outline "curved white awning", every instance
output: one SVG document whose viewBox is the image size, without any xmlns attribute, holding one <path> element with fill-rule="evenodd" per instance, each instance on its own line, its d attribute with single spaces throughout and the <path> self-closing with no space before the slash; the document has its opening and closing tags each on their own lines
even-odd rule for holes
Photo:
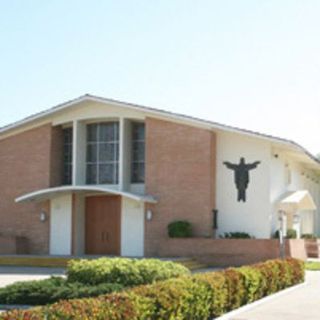
<svg viewBox="0 0 320 320">
<path fill-rule="evenodd" d="M 279 209 L 282 210 L 292 212 L 292 211 L 303 210 L 316 210 L 317 208 L 313 199 L 309 191 L 305 190 L 298 190 L 300 191 L 291 192 L 284 197 L 280 202 L 279 205 Z"/>
<path fill-rule="evenodd" d="M 151 203 L 156 203 L 157 201 L 155 198 L 149 195 L 144 195 L 121 191 L 106 187 L 100 186 L 90 186 L 86 185 L 84 186 L 63 186 L 44 189 L 38 190 L 21 196 L 16 198 L 14 202 L 24 202 L 41 201 L 50 199 L 60 194 L 67 193 L 93 193 L 91 194 L 99 193 L 117 195 L 129 198 L 130 199 L 142 202 Z"/>
</svg>

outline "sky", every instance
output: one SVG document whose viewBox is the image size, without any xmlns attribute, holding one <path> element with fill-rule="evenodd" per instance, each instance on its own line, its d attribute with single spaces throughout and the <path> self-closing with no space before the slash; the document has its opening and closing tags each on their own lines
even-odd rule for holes
<svg viewBox="0 0 320 320">
<path fill-rule="evenodd" d="M 164 109 L 277 136 L 293 140 L 301 144 L 315 154 L 320 151 L 320 0 L 218 0 L 67 0 L 44 1 L 40 0 L 0 0 L 0 127 L 86 93 Z"/>
</svg>

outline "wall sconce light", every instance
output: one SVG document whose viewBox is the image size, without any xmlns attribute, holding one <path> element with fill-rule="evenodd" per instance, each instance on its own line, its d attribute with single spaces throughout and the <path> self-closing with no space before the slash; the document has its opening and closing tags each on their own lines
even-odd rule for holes
<svg viewBox="0 0 320 320">
<path fill-rule="evenodd" d="M 213 215 L 213 228 L 214 230 L 218 229 L 218 211 L 217 209 L 213 209 L 212 211 Z"/>
<path fill-rule="evenodd" d="M 153 214 L 152 210 L 148 209 L 146 212 L 146 217 L 147 221 L 148 221 L 152 220 Z"/>
<path fill-rule="evenodd" d="M 40 220 L 41 222 L 45 222 L 47 219 L 47 215 L 45 211 L 41 211 L 40 214 Z"/>
</svg>

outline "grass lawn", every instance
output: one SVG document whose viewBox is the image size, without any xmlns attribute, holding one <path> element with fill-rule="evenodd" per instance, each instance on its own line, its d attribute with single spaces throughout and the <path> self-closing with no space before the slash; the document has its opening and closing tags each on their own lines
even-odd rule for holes
<svg viewBox="0 0 320 320">
<path fill-rule="evenodd" d="M 306 262 L 305 265 L 305 269 L 307 270 L 316 271 L 320 271 L 320 262 L 316 261 L 308 261 L 310 262 Z"/>
</svg>

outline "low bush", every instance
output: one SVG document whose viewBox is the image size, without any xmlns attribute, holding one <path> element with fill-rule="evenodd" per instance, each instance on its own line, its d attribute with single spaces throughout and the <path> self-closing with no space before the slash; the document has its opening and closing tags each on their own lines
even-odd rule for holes
<svg viewBox="0 0 320 320">
<path fill-rule="evenodd" d="M 55 302 L 60 300 L 77 298 L 94 297 L 123 289 L 123 286 L 119 284 L 101 284 L 94 286 L 87 286 L 78 282 L 71 283 L 61 277 L 53 277 L 48 279 L 31 281 L 18 282 L 0 289 L 0 304 L 11 304 L 34 305 L 42 305 Z"/>
<path fill-rule="evenodd" d="M 306 233 L 308 234 L 302 234 L 301 237 L 303 239 L 317 239 L 317 238 L 314 234 L 310 234 Z"/>
<path fill-rule="evenodd" d="M 223 272 L 211 272 L 209 273 L 203 273 L 195 275 L 194 277 L 206 283 L 208 287 L 209 292 L 211 293 L 210 310 L 210 314 L 216 317 L 221 315 L 228 311 L 228 301 L 229 299 L 228 294 L 229 294 L 226 276 Z"/>
<path fill-rule="evenodd" d="M 211 293 L 204 281 L 201 281 L 194 277 L 182 277 L 161 282 L 156 283 L 152 285 L 143 286 L 133 289 L 132 293 L 141 297 L 141 296 L 150 300 L 155 308 L 152 315 L 152 319 L 175 319 L 179 320 L 186 319 L 207 319 L 210 314 L 210 309 Z"/>
<path fill-rule="evenodd" d="M 96 285 L 102 283 L 117 283 L 127 287 L 153 283 L 153 282 L 190 274 L 190 271 L 185 267 L 179 264 L 169 261 L 163 261 L 156 259 L 138 259 L 116 258 L 99 258 L 101 259 L 89 260 L 74 260 L 69 263 L 67 267 L 67 273 L 68 281 L 73 282 L 79 282 L 90 285 Z"/>
<path fill-rule="evenodd" d="M 253 239 L 254 237 L 249 234 L 245 232 L 226 232 L 219 238 L 230 239 Z"/>
<path fill-rule="evenodd" d="M 296 230 L 292 229 L 288 229 L 286 233 L 286 234 L 285 238 L 288 239 L 295 239 L 297 238 L 297 234 Z M 274 234 L 274 236 L 272 237 L 279 239 L 280 233 L 278 229 Z"/>
<path fill-rule="evenodd" d="M 192 228 L 191 224 L 187 221 L 173 221 L 175 222 L 171 222 L 168 226 L 168 233 L 169 237 L 174 238 L 185 238 L 192 237 Z"/>
<path fill-rule="evenodd" d="M 304 281 L 304 262 L 294 259 L 286 259 L 284 260 L 271 260 L 266 262 L 240 268 L 233 268 L 218 272 L 213 272 L 188 276 L 184 276 L 134 288 L 118 293 L 114 293 L 94 298 L 63 301 L 54 304 L 25 311 L 11 311 L 0 315 L 0 319 L 26 319 L 38 320 L 43 319 L 52 320 L 56 319 L 129 320 L 158 320 L 163 319 L 176 320 L 191 319 L 200 320 L 211 319 L 245 304 L 254 301 L 274 292 Z"/>
</svg>

